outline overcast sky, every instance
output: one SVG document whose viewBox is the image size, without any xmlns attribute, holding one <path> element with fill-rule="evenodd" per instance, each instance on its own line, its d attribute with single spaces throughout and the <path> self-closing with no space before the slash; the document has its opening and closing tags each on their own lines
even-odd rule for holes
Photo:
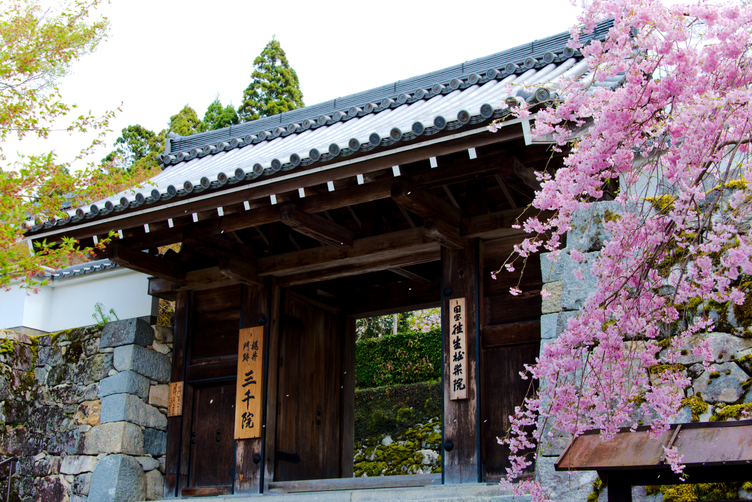
<svg viewBox="0 0 752 502">
<path fill-rule="evenodd" d="M 95 53 L 74 64 L 73 73 L 60 82 L 65 101 L 96 113 L 122 105 L 122 110 L 111 124 L 114 131 L 108 138 L 111 145 L 126 125 L 139 124 L 157 132 L 187 103 L 194 108 L 201 119 L 208 105 L 218 93 L 223 104 L 238 105 L 250 78 L 253 60 L 275 34 L 298 76 L 306 105 L 310 105 L 470 60 L 567 30 L 575 23 L 577 10 L 566 0 L 538 0 L 534 2 L 484 1 L 364 2 L 352 1 L 297 1 L 255 2 L 235 0 L 196 1 L 142 0 L 114 0 L 102 10 L 112 23 L 109 36 Z M 47 142 L 26 141 L 6 145 L 6 154 L 56 149 L 61 160 L 68 160 L 83 142 L 58 132 Z"/>
</svg>

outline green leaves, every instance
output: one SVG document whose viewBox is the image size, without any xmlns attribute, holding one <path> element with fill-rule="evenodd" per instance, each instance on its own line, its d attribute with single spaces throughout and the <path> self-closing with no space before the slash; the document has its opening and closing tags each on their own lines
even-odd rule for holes
<svg viewBox="0 0 752 502">
<path fill-rule="evenodd" d="M 242 105 L 238 109 L 238 114 L 243 122 L 270 116 L 305 106 L 303 102 L 303 96 L 295 70 L 291 68 L 285 54 L 278 41 L 273 38 L 266 46 L 262 52 L 254 61 L 254 70 L 252 74 L 252 81 L 244 92 Z"/>
</svg>

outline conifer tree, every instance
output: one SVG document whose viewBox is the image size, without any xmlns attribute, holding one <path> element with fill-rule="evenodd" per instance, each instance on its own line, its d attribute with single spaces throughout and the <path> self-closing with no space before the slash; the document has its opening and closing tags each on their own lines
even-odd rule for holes
<svg viewBox="0 0 752 502">
<path fill-rule="evenodd" d="M 231 103 L 223 107 L 218 94 L 215 99 L 209 106 L 206 111 L 201 124 L 199 128 L 201 132 L 219 129 L 240 123 L 239 118 L 237 113 Z"/>
<path fill-rule="evenodd" d="M 302 93 L 299 87 L 299 81 L 296 72 L 290 66 L 285 53 L 277 40 L 273 38 L 254 61 L 254 70 L 251 76 L 253 80 L 245 90 L 243 96 L 243 102 L 238 109 L 238 114 L 243 122 L 274 115 L 304 106 Z"/>
</svg>

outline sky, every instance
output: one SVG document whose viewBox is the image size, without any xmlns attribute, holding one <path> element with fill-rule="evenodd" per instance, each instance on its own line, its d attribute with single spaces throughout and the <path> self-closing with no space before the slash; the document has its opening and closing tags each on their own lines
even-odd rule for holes
<svg viewBox="0 0 752 502">
<path fill-rule="evenodd" d="M 305 103 L 310 105 L 464 62 L 568 30 L 576 21 L 577 9 L 567 0 L 537 0 L 534 5 L 517 2 L 480 0 L 464 2 L 438 0 L 419 2 L 298 1 L 256 2 L 233 0 L 196 1 L 150 0 L 114 0 L 100 10 L 111 21 L 109 36 L 94 53 L 86 56 L 72 66 L 72 73 L 61 80 L 60 87 L 65 101 L 96 113 L 122 107 L 111 125 L 113 132 L 106 137 L 110 148 L 102 149 L 97 159 L 109 152 L 121 129 L 135 123 L 157 132 L 166 127 L 168 119 L 189 103 L 201 119 L 208 106 L 218 94 L 223 104 L 239 105 L 253 69 L 253 60 L 275 35 L 299 77 Z M 70 160 L 85 142 L 60 131 L 46 141 L 27 140 L 6 144 L 5 149 L 11 159 L 14 151 L 37 153 L 54 149 L 61 161 Z"/>
</svg>

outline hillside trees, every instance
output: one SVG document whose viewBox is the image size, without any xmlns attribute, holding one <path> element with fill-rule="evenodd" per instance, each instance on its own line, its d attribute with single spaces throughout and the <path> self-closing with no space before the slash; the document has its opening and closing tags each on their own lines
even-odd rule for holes
<svg viewBox="0 0 752 502">
<path fill-rule="evenodd" d="M 277 40 L 273 38 L 254 61 L 254 70 L 251 75 L 252 81 L 245 90 L 243 96 L 243 102 L 238 109 L 239 116 L 243 122 L 274 115 L 304 106 L 302 93 L 300 89 L 298 77 L 294 69 L 290 66 L 285 53 Z"/>
<path fill-rule="evenodd" d="M 100 116 L 79 112 L 75 106 L 65 102 L 57 86 L 59 79 L 65 75 L 76 60 L 95 50 L 105 35 L 108 27 L 106 19 L 95 16 L 100 0 L 77 0 L 45 9 L 38 0 L 8 0 L 0 9 L 0 149 L 0 161 L 7 161 L 3 147 L 6 140 L 31 136 L 46 139 L 54 132 L 81 133 L 104 132 L 114 112 L 106 112 Z M 81 205 L 109 194 L 119 186 L 132 183 L 127 173 L 116 172 L 103 176 L 102 171 L 91 163 L 86 165 L 85 159 L 101 141 L 101 134 L 71 162 L 60 162 L 53 152 L 21 158 L 0 168 L 0 287 L 22 277 L 30 285 L 42 266 L 55 267 L 75 256 L 84 256 L 87 250 L 78 249 L 76 242 L 68 240 L 54 247 L 44 245 L 31 256 L 23 240 L 24 222 L 30 219 L 40 223 L 62 215 L 61 208 L 68 204 Z"/>
<path fill-rule="evenodd" d="M 618 206 L 602 222 L 609 235 L 589 272 L 585 266 L 575 274 L 594 274 L 598 286 L 558 340 L 546 345 L 537 363 L 527 368 L 529 376 L 540 381 L 539 392 L 528 397 L 513 419 L 511 432 L 506 440 L 513 453 L 511 474 L 504 484 L 517 490 L 531 490 L 535 501 L 546 499 L 546 490 L 537 479 L 508 484 L 528 467 L 549 428 L 577 435 L 588 429 L 599 429 L 607 440 L 622 426 L 637 426 L 639 419 L 651 424 L 655 433 L 663 431 L 680 406 L 690 379 L 675 363 L 682 353 L 709 358 L 708 343 L 690 344 L 692 335 L 712 329 L 714 321 L 702 304 L 723 313 L 752 303 L 751 169 L 752 115 L 752 10 L 743 2 L 667 6 L 651 0 L 607 0 L 585 2 L 581 22 L 587 31 L 600 19 L 615 19 L 607 39 L 582 48 L 593 78 L 562 82 L 555 90 L 559 98 L 535 115 L 535 134 L 553 134 L 561 146 L 568 143 L 572 149 L 559 171 L 541 174 L 542 186 L 533 203 L 537 209 L 555 211 L 555 216 L 547 221 L 529 218 L 523 227 L 535 236 L 522 243 L 505 267 L 514 269 L 531 253 L 549 249 L 555 258 L 584 263 L 587 249 L 561 248 L 564 235 L 594 202 L 601 199 L 618 183 L 618 190 L 613 193 Z M 569 142 L 570 129 L 593 120 L 585 136 Z M 682 470 L 681 460 L 670 447 L 666 459 L 678 473 Z M 526 117 L 531 113 L 523 102 L 512 114 Z M 616 89 L 598 84 L 608 79 L 623 80 Z M 572 46 L 578 47 L 579 28 L 573 30 Z M 650 375 L 648 369 L 660 366 L 663 371 Z"/>
<path fill-rule="evenodd" d="M 208 106 L 201 124 L 199 128 L 201 132 L 219 129 L 240 123 L 239 122 L 239 117 L 234 107 L 230 104 L 223 107 L 218 95 L 213 102 Z"/>
</svg>

